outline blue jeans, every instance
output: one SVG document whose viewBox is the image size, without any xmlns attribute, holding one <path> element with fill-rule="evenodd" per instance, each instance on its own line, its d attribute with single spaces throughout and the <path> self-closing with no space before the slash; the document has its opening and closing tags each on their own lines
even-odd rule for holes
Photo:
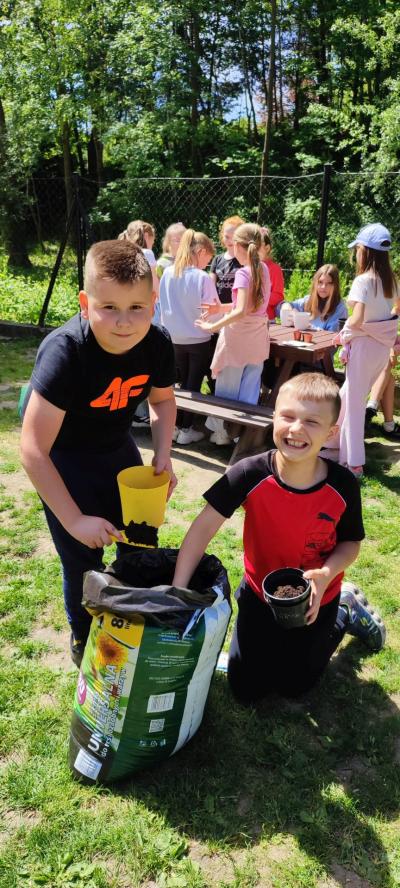
<svg viewBox="0 0 400 888">
<path fill-rule="evenodd" d="M 126 442 L 116 450 L 104 453 L 84 453 L 52 450 L 51 458 L 72 497 L 84 514 L 103 517 L 113 523 L 116 528 L 122 528 L 122 512 L 116 476 L 124 468 L 142 464 L 142 460 L 134 439 L 130 435 Z M 71 536 L 64 528 L 46 504 L 43 504 L 48 526 L 62 565 L 64 602 L 67 618 L 75 638 L 85 642 L 89 633 L 91 617 L 82 606 L 83 576 L 86 570 L 103 570 L 103 548 L 91 549 Z M 117 544 L 117 554 L 130 548 L 126 544 Z"/>
<path fill-rule="evenodd" d="M 234 400 L 240 400 L 250 404 L 257 404 L 259 399 L 260 389 L 261 375 L 263 368 L 263 363 L 255 365 L 249 364 L 242 368 L 232 367 L 226 367 L 217 375 L 215 387 L 215 395 L 219 397 L 223 397 Z"/>
<path fill-rule="evenodd" d="M 242 368 L 230 367 L 226 367 L 216 376 L 215 391 L 215 396 L 235 400 L 239 400 L 251 404 L 257 404 L 259 399 L 261 378 L 263 367 L 263 363 L 255 365 L 249 364 Z M 206 427 L 215 432 L 223 432 L 224 428 L 224 424 L 223 420 L 213 417 L 208 417 L 206 421 Z"/>
</svg>

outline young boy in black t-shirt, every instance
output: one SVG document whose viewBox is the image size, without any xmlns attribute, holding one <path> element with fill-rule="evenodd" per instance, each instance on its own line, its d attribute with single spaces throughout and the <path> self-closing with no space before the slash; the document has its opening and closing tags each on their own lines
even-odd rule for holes
<svg viewBox="0 0 400 888">
<path fill-rule="evenodd" d="M 84 290 L 79 293 L 80 312 L 64 325 L 47 336 L 39 347 L 27 397 L 21 437 L 21 452 L 23 465 L 42 500 L 50 531 L 62 563 L 65 608 L 71 628 L 71 653 L 73 661 L 79 665 L 89 630 L 91 618 L 81 605 L 83 572 L 102 567 L 103 546 L 111 544 L 113 535 L 121 542 L 122 515 L 116 476 L 123 468 L 143 463 L 131 432 L 132 417 L 139 402 L 148 398 L 154 450 L 153 469 L 157 475 L 166 469 L 170 475 L 170 494 L 176 482 L 169 457 L 176 412 L 173 388 L 175 368 L 173 348 L 167 331 L 151 325 L 155 297 L 151 270 L 141 250 L 128 241 L 103 241 L 90 248 L 86 261 Z"/>
<path fill-rule="evenodd" d="M 317 681 L 346 631 L 363 639 L 372 650 L 379 650 L 384 645 L 385 629 L 380 616 L 367 608 L 367 600 L 352 583 L 342 583 L 343 571 L 357 558 L 364 534 L 359 485 L 348 469 L 320 457 L 319 453 L 326 440 L 335 433 L 340 406 L 339 390 L 335 382 L 322 374 L 306 373 L 293 378 L 281 387 L 276 404 L 274 420 L 274 441 L 277 449 L 239 461 L 204 494 L 207 504 L 190 528 L 179 553 L 174 580 L 176 586 L 187 586 L 206 547 L 224 521 L 242 504 L 245 510 L 243 539 L 245 574 L 237 593 L 238 613 L 229 654 L 228 677 L 234 696 L 243 703 L 251 703 L 274 691 L 286 696 L 296 696 L 310 689 Z M 302 568 L 312 587 L 306 627 L 287 630 L 279 626 L 263 596 L 262 581 L 269 572 L 284 567 Z"/>
</svg>

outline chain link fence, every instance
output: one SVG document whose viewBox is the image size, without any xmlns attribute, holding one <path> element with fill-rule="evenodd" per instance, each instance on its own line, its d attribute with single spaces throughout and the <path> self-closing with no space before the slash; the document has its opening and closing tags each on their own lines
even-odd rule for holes
<svg viewBox="0 0 400 888">
<path fill-rule="evenodd" d="M 264 178 L 261 205 L 259 215 L 260 176 L 232 176 L 196 179 L 178 178 L 118 179 L 100 185 L 94 181 L 74 174 L 67 190 L 63 178 L 31 179 L 27 184 L 25 198 L 27 210 L 27 243 L 34 270 L 24 272 L 26 281 L 31 273 L 37 281 L 37 268 L 41 268 L 42 308 L 59 245 L 65 238 L 66 248 L 61 255 L 58 276 L 62 278 L 67 267 L 71 288 L 79 283 L 85 250 L 95 240 L 117 237 L 132 219 L 144 219 L 156 227 L 155 253 L 160 253 L 163 234 L 168 225 L 178 221 L 209 234 L 219 248 L 218 233 L 221 222 L 230 215 L 238 214 L 248 221 L 259 221 L 272 229 L 275 259 L 284 267 L 287 286 L 294 271 L 301 282 L 312 275 L 319 260 L 334 262 L 350 276 L 347 245 L 362 225 L 372 221 L 380 221 L 391 230 L 394 242 L 394 265 L 400 256 L 395 247 L 400 241 L 400 173 L 339 173 L 325 166 L 324 172 L 295 177 L 268 176 Z M 52 299 L 52 322 L 58 319 L 54 304 L 58 298 L 57 287 Z M 70 227 L 66 238 L 66 224 L 70 210 Z M 4 315 L 0 293 L 0 317 Z M 36 308 L 35 323 L 40 319 Z"/>
</svg>

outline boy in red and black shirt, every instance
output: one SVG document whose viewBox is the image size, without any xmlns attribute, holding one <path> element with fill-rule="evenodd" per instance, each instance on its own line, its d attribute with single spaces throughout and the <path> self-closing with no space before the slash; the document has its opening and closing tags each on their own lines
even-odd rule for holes
<svg viewBox="0 0 400 888">
<path fill-rule="evenodd" d="M 244 577 L 237 593 L 238 612 L 228 660 L 228 678 L 234 694 L 243 703 L 253 702 L 273 691 L 293 697 L 308 690 L 315 684 L 346 631 L 363 638 L 371 649 L 378 650 L 384 643 L 385 629 L 379 616 L 366 608 L 366 600 L 353 584 L 342 584 L 344 570 L 357 558 L 364 532 L 358 483 L 347 469 L 319 456 L 321 446 L 335 433 L 340 404 L 338 388 L 333 380 L 320 374 L 301 374 L 282 386 L 277 400 L 274 421 L 274 440 L 277 449 L 239 461 L 204 494 L 207 504 L 190 529 L 181 547 L 174 580 L 175 585 L 186 586 L 207 545 L 224 521 L 242 504 L 245 511 L 243 536 L 244 554 Z M 300 568 L 311 582 L 312 589 L 306 627 L 288 630 L 279 626 L 263 596 L 262 580 L 270 571 L 285 567 Z"/>
</svg>

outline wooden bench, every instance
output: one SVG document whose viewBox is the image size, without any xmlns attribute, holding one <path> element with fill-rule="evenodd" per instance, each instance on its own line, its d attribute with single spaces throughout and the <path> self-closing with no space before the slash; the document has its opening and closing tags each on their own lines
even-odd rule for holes
<svg viewBox="0 0 400 888">
<path fill-rule="evenodd" d="M 262 448 L 267 434 L 272 427 L 273 409 L 262 405 L 251 405 L 244 402 L 226 399 L 211 395 L 207 395 L 182 389 L 177 387 L 174 392 L 178 409 L 183 410 L 204 416 L 211 416 L 241 426 L 238 430 L 239 439 L 233 451 L 229 464 L 231 465 L 245 456 Z"/>
</svg>

